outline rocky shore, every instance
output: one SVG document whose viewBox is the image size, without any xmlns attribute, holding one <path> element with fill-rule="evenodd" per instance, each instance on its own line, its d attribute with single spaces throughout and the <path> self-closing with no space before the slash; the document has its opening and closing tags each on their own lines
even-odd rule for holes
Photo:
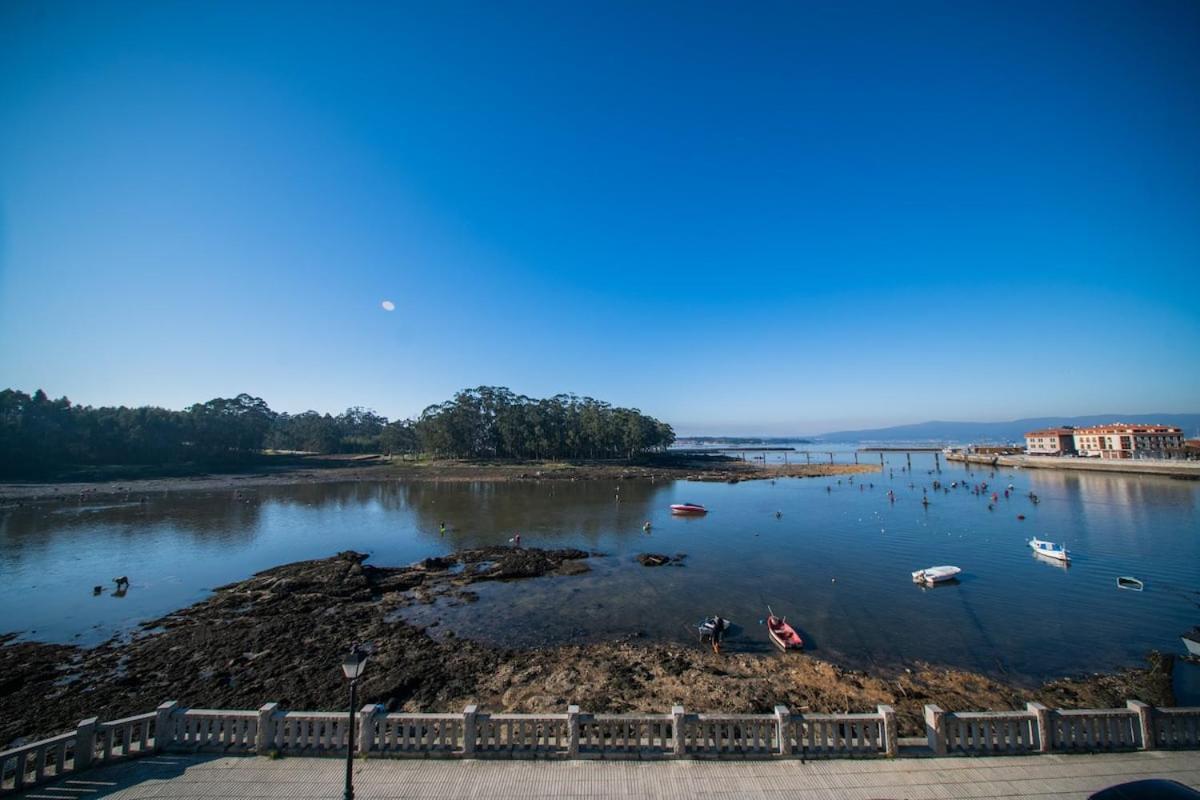
<svg viewBox="0 0 1200 800">
<path fill-rule="evenodd" d="M 495 649 L 452 634 L 435 637 L 399 618 L 404 607 L 440 598 L 449 603 L 472 603 L 471 585 L 483 581 L 528 579 L 588 571 L 586 551 L 493 547 L 468 550 L 398 568 L 372 567 L 361 553 L 345 552 L 331 558 L 279 566 L 217 590 L 207 600 L 147 624 L 139 635 L 92 648 L 7 640 L 0 648 L 0 746 L 68 730 L 89 715 L 110 719 L 148 710 L 170 698 L 192 707 L 255 708 L 270 700 L 292 709 L 345 709 L 346 697 L 339 661 L 351 643 L 364 643 L 373 653 L 359 696 L 393 710 L 457 711 L 470 702 L 492 711 L 560 711 L 572 702 L 590 711 L 663 710 L 678 702 L 698 711 L 765 712 L 778 703 L 819 712 L 870 710 L 880 702 L 897 706 L 903 736 L 921 733 L 921 705 L 934 702 L 949 710 L 1010 708 L 1035 699 L 1057 707 L 1110 707 L 1132 696 L 1157 705 L 1171 705 L 1171 658 L 1153 658 L 1148 668 L 1050 683 L 1035 690 L 1009 685 L 978 674 L 921 663 L 878 675 L 849 670 L 807 655 L 713 654 L 702 648 L 628 641 L 531 649 Z"/>
<path fill-rule="evenodd" d="M 53 501 L 134 499 L 166 492 L 200 490 L 232 490 L 281 485 L 368 481 L 471 481 L 640 480 L 656 481 L 687 480 L 722 482 L 812 477 L 877 472 L 878 465 L 835 464 L 791 465 L 760 465 L 726 457 L 665 455 L 636 462 L 543 462 L 427 460 L 410 461 L 376 456 L 293 458 L 282 460 L 278 468 L 265 467 L 250 473 L 204 474 L 92 481 L 0 483 L 0 504 Z"/>
</svg>

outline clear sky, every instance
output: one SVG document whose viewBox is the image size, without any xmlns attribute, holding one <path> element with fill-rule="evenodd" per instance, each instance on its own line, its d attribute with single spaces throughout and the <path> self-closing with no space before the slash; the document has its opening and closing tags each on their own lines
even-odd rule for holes
<svg viewBox="0 0 1200 800">
<path fill-rule="evenodd" d="M 139 3 L 0 1 L 0 384 L 89 403 L 183 405 L 246 391 L 287 412 L 366 405 L 392 417 L 408 416 L 464 387 L 495 383 L 535 397 L 569 390 L 640 408 L 689 433 L 799 433 L 936 419 L 998 420 L 1031 415 L 1200 410 L 1200 2 L 817 2 Z"/>
</svg>

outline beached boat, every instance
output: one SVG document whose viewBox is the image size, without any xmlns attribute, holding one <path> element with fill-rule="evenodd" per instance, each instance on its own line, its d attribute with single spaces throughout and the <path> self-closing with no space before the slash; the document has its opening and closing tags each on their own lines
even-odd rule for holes
<svg viewBox="0 0 1200 800">
<path fill-rule="evenodd" d="M 783 651 L 803 648 L 803 640 L 793 627 L 787 623 L 785 618 L 777 617 L 770 612 L 767 618 L 767 629 L 770 640 Z"/>
<path fill-rule="evenodd" d="M 701 643 L 708 641 L 716 653 L 720 653 L 720 647 L 725 636 L 729 635 L 733 622 L 717 616 L 712 616 L 705 619 L 696 625 Z"/>
<path fill-rule="evenodd" d="M 707 509 L 701 505 L 692 503 L 682 503 L 678 504 L 671 504 L 670 509 L 671 513 L 677 515 L 702 515 L 707 513 Z"/>
<path fill-rule="evenodd" d="M 1143 591 L 1144 587 L 1144 583 L 1140 580 L 1136 578 L 1127 576 L 1122 576 L 1117 578 L 1117 584 L 1118 588 L 1134 591 Z"/>
<path fill-rule="evenodd" d="M 1029 541 L 1029 545 L 1033 551 L 1039 555 L 1063 561 L 1069 561 L 1070 557 L 1068 552 L 1063 545 L 1035 538 Z"/>
<path fill-rule="evenodd" d="M 1200 627 L 1199 625 L 1181 636 L 1186 648 L 1191 656 L 1200 658 Z"/>
<path fill-rule="evenodd" d="M 710 638 L 717 627 L 719 620 L 722 624 L 722 629 L 723 633 L 727 633 L 733 624 L 730 620 L 711 615 L 696 625 L 702 639 L 706 638 Z"/>
<path fill-rule="evenodd" d="M 913 572 L 912 577 L 913 581 L 920 584 L 931 585 L 948 581 L 955 579 L 962 572 L 958 566 L 942 565 L 927 568 Z"/>
</svg>

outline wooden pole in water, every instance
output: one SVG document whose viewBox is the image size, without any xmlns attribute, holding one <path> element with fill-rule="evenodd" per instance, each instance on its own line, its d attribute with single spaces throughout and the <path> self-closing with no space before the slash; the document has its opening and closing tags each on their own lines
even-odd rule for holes
<svg viewBox="0 0 1200 800">
<path fill-rule="evenodd" d="M 811 454 L 809 451 L 805 451 L 806 460 L 807 464 L 811 465 Z"/>
<path fill-rule="evenodd" d="M 906 453 L 906 458 L 909 471 L 911 472 L 911 453 Z"/>
<path fill-rule="evenodd" d="M 830 464 L 832 465 L 834 462 L 834 456 L 833 452 L 829 452 L 828 454 L 830 458 Z"/>
<path fill-rule="evenodd" d="M 854 454 L 854 463 L 857 465 L 859 462 L 858 454 L 857 451 Z"/>
<path fill-rule="evenodd" d="M 881 469 L 882 470 L 885 465 L 884 456 L 884 455 L 881 451 L 880 455 L 880 459 Z"/>
</svg>

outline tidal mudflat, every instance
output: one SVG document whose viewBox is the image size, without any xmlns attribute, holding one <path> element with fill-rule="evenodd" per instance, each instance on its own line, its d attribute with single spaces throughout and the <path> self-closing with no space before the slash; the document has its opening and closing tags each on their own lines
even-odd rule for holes
<svg viewBox="0 0 1200 800">
<path fill-rule="evenodd" d="M 1081 681 L 1060 681 L 1033 691 L 969 672 L 921 663 L 902 670 L 854 671 L 799 652 L 782 656 L 735 653 L 720 655 L 689 645 L 645 641 L 636 636 L 602 643 L 529 648 L 494 646 L 404 621 L 405 609 L 437 602 L 474 608 L 477 590 L 491 584 L 526 585 L 546 580 L 574 581 L 588 574 L 593 556 L 585 551 L 491 547 L 465 551 L 401 568 L 372 567 L 361 553 L 345 552 L 329 558 L 280 566 L 218 590 L 199 604 L 145 624 L 141 635 L 91 648 L 30 642 L 9 643 L 0 649 L 0 669 L 6 677 L 0 700 L 0 742 L 54 733 L 91 714 L 114 719 L 172 698 L 192 707 L 255 708 L 270 700 L 292 709 L 336 709 L 346 701 L 338 662 L 348 642 L 365 644 L 373 655 L 359 696 L 394 710 L 454 711 L 471 702 L 494 711 L 559 712 L 572 702 L 593 711 L 663 710 L 678 702 L 696 709 L 753 712 L 769 711 L 778 703 L 820 711 L 854 711 L 889 702 L 897 707 L 903 733 L 918 733 L 922 703 L 935 702 L 948 709 L 1011 707 L 1035 698 L 1056 706 L 1111 706 L 1129 695 L 1171 705 L 1170 661 L 1156 661 L 1151 668 Z M 503 627 L 503 621 L 485 612 L 477 615 L 477 627 Z"/>
</svg>

